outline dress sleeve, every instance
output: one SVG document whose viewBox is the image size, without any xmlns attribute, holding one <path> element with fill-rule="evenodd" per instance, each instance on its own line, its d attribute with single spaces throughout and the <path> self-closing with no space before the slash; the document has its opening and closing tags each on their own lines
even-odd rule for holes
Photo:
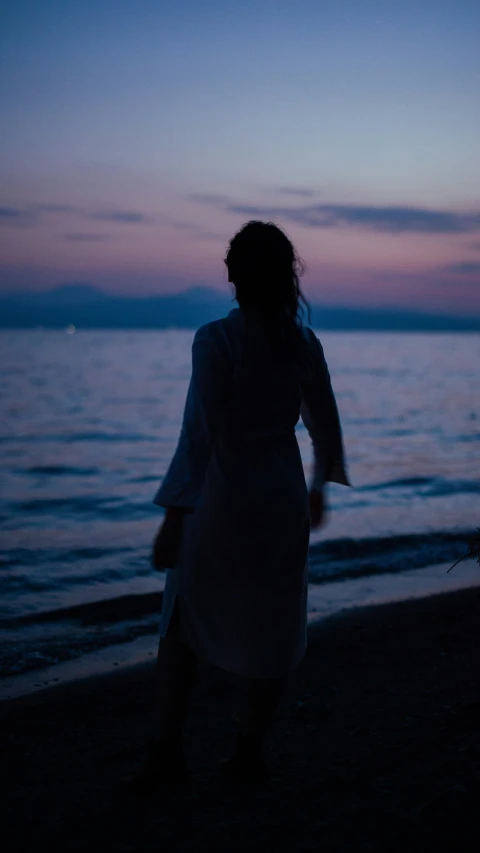
<svg viewBox="0 0 480 853">
<path fill-rule="evenodd" d="M 308 380 L 303 383 L 302 394 L 301 417 L 312 441 L 314 453 L 314 475 L 312 487 L 321 490 L 325 482 L 329 481 L 349 486 L 350 484 L 346 471 L 341 426 L 336 402 L 322 346 L 312 330 L 306 329 L 310 344 L 310 368 Z"/>
<path fill-rule="evenodd" d="M 192 352 L 192 374 L 187 395 L 180 436 L 174 456 L 162 483 L 155 496 L 153 502 L 160 506 L 194 508 L 200 497 L 216 436 L 221 425 L 229 382 L 228 361 L 211 326 L 207 325 L 198 330 L 193 343 Z"/>
</svg>

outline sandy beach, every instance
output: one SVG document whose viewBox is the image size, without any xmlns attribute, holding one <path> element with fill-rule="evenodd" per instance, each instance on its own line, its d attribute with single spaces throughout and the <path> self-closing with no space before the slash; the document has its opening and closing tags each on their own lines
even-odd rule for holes
<svg viewBox="0 0 480 853">
<path fill-rule="evenodd" d="M 202 667 L 193 699 L 185 746 L 194 778 L 189 786 L 165 787 L 145 800 L 126 798 L 117 791 L 117 781 L 141 759 L 144 740 L 151 728 L 152 664 L 146 664 L 54 688 L 2 704 L 4 794 L 1 802 L 4 849 L 10 851 L 31 849 L 109 851 L 286 851 L 425 851 L 477 849 L 477 815 L 480 784 L 480 587 L 426 598 L 350 611 L 311 626 L 308 654 L 292 678 L 267 747 L 273 778 L 267 783 L 249 788 L 224 781 L 217 770 L 218 761 L 228 753 L 242 706 L 240 681 L 210 667 Z"/>
</svg>

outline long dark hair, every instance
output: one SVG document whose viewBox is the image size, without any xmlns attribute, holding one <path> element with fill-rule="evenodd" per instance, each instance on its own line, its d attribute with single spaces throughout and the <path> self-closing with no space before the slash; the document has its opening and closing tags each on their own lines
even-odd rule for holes
<svg viewBox="0 0 480 853">
<path fill-rule="evenodd" d="M 247 315 L 252 312 L 261 316 L 273 345 L 285 352 L 291 352 L 297 349 L 304 337 L 302 333 L 303 319 L 305 312 L 310 319 L 310 308 L 300 288 L 300 278 L 305 268 L 292 243 L 281 229 L 275 223 L 250 220 L 231 239 L 225 260 L 230 280 L 235 286 L 235 295 L 240 307 Z"/>
</svg>

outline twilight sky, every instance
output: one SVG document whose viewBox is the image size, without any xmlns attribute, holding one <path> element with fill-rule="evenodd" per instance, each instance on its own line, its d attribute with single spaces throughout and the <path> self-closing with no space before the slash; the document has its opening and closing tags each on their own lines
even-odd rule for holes
<svg viewBox="0 0 480 853">
<path fill-rule="evenodd" d="M 200 284 L 229 289 L 222 261 L 229 238 L 249 218 L 271 219 L 284 227 L 308 265 L 304 286 L 309 298 L 326 303 L 358 305 L 393 305 L 460 314 L 480 311 L 480 2 L 471 0 L 173 0 L 3 0 L 0 85 L 2 120 L 0 180 L 0 289 L 44 289 L 73 280 L 89 281 L 115 293 L 162 293 Z"/>
</svg>

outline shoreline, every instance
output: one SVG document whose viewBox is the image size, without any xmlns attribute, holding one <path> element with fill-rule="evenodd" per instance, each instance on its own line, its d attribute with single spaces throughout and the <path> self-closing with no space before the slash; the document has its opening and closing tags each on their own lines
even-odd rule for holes
<svg viewBox="0 0 480 853">
<path fill-rule="evenodd" d="M 371 606 L 377 606 L 420 598 L 425 598 L 441 593 L 480 586 L 480 569 L 474 560 L 464 560 L 451 574 L 446 573 L 451 564 L 443 563 L 399 573 L 371 576 L 322 584 L 309 584 L 308 621 L 310 627 L 337 614 L 341 614 L 353 610 L 358 611 Z M 158 632 L 151 631 L 126 642 L 107 644 L 101 648 L 53 665 L 0 679 L 0 707 L 5 703 L 21 697 L 36 696 L 60 684 L 65 685 L 91 677 L 106 676 L 110 673 L 146 663 L 157 654 Z M 136 598 L 135 605 L 139 615 L 151 616 L 155 607 L 160 613 L 162 593 L 158 592 L 126 597 L 113 602 L 101 601 L 69 608 L 72 613 L 82 613 L 85 609 L 96 612 L 106 621 L 114 619 L 124 600 Z"/>
<path fill-rule="evenodd" d="M 291 677 L 266 749 L 273 777 L 269 783 L 248 789 L 223 780 L 216 764 L 230 750 L 243 706 L 243 681 L 206 665 L 201 667 L 193 695 L 186 733 L 186 754 L 193 776 L 189 786 L 165 786 L 157 795 L 141 800 L 120 797 L 116 788 L 119 778 L 138 764 L 152 723 L 152 666 L 143 665 L 62 685 L 0 706 L 4 735 L 5 796 L 0 803 L 4 836 L 18 849 L 36 846 L 67 850 L 142 851 L 159 848 L 182 853 L 264 852 L 293 853 L 322 849 L 331 853 L 417 853 L 476 849 L 480 779 L 480 587 L 342 612 L 310 626 L 307 656 Z"/>
</svg>

